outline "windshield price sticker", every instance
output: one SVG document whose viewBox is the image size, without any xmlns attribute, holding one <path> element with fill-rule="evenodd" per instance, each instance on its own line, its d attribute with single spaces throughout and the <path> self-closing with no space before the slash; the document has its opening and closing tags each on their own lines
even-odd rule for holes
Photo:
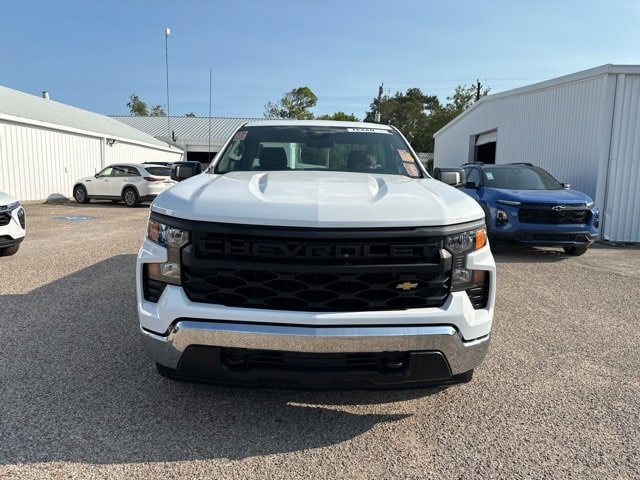
<svg viewBox="0 0 640 480">
<path fill-rule="evenodd" d="M 233 140 L 234 141 L 241 141 L 245 139 L 247 135 L 248 131 L 244 130 L 246 131 L 239 131 L 234 135 Z"/>
</svg>

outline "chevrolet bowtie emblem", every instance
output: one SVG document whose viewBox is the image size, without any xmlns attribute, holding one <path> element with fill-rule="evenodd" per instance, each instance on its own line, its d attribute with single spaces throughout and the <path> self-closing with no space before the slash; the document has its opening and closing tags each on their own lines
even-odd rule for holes
<svg viewBox="0 0 640 480">
<path fill-rule="evenodd" d="M 417 288 L 418 284 L 419 283 L 406 282 L 402 282 L 404 283 L 399 283 L 396 287 L 396 289 L 400 289 L 406 291 L 408 291 Z"/>
</svg>

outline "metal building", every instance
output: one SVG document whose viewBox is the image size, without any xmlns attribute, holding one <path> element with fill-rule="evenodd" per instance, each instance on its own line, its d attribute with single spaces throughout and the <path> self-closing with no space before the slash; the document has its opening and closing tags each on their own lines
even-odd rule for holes
<svg viewBox="0 0 640 480">
<path fill-rule="evenodd" d="M 479 161 L 490 163 L 528 162 L 543 167 L 558 179 L 590 195 L 603 212 L 602 234 L 604 239 L 622 242 L 640 242 L 640 125 L 640 66 L 606 65 L 529 86 L 484 97 L 435 134 L 435 166 L 458 166 L 466 162 Z"/>
<path fill-rule="evenodd" d="M 50 100 L 46 94 L 41 97 L 31 95 L 0 86 L 0 190 L 23 200 L 42 200 L 56 196 L 70 197 L 75 179 L 94 174 L 107 165 L 118 162 L 141 163 L 147 161 L 179 161 L 182 156 L 182 151 L 122 123 L 108 117 Z"/>
<path fill-rule="evenodd" d="M 185 117 L 170 117 L 169 122 L 167 117 L 135 116 L 113 116 L 113 118 L 150 135 L 159 140 L 171 143 L 185 151 L 185 159 L 208 163 L 222 147 L 224 143 L 236 129 L 246 122 L 264 120 L 264 118 L 257 118 Z M 172 132 L 169 137 L 169 128 Z"/>
</svg>

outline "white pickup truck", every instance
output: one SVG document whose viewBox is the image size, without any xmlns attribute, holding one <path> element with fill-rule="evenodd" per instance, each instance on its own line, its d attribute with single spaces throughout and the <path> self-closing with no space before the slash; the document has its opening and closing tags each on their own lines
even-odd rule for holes
<svg viewBox="0 0 640 480">
<path fill-rule="evenodd" d="M 468 382 L 489 347 L 496 286 L 495 265 L 487 240 L 483 210 L 473 199 L 444 183 L 428 176 L 406 139 L 393 127 L 376 124 L 326 121 L 261 121 L 244 124 L 231 136 L 209 168 L 160 194 L 151 205 L 148 229 L 137 259 L 137 295 L 140 326 L 146 349 L 164 376 L 228 383 L 292 387 L 377 388 Z"/>
<path fill-rule="evenodd" d="M 19 250 L 21 242 L 25 239 L 26 216 L 25 211 L 19 200 L 3 192 L 0 192 L 0 257 L 14 255 Z"/>
</svg>

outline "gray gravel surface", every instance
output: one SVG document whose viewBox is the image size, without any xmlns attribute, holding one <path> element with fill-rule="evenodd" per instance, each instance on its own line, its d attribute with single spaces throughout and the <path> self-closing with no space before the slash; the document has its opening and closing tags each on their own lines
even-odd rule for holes
<svg viewBox="0 0 640 480">
<path fill-rule="evenodd" d="M 27 205 L 28 236 L 17 255 L 0 259 L 0 478 L 435 478 L 523 478 L 640 479 L 640 249 L 594 247 L 581 257 L 568 257 L 556 249 L 499 248 L 496 254 L 499 282 L 492 347 L 471 383 L 444 389 L 330 392 L 235 388 L 170 381 L 159 376 L 142 350 L 137 328 L 134 282 L 135 256 L 145 229 L 148 210 L 104 203 L 86 205 Z M 63 218 L 80 215 L 96 217 L 80 221 Z"/>
</svg>

